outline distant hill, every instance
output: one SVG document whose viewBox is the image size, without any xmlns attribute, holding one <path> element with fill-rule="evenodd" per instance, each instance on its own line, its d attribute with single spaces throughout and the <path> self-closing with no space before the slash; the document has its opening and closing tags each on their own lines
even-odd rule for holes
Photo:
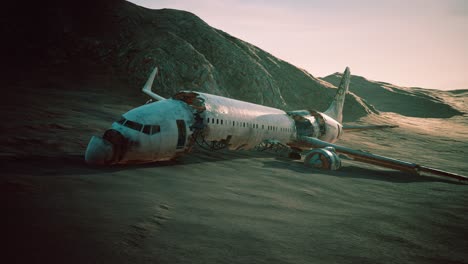
<svg viewBox="0 0 468 264">
<path fill-rule="evenodd" d="M 210 26 L 192 13 L 172 9 L 150 10 L 122 0 L 108 0 L 69 2 L 49 0 L 35 2 L 25 7 L 19 1 L 5 4 L 3 15 L 0 19 L 2 34 L 5 38 L 0 44 L 5 52 L 4 61 L 6 77 L 4 81 L 31 78 L 31 74 L 37 73 L 49 68 L 66 78 L 71 74 L 83 80 L 98 71 L 105 72 L 122 81 L 114 87 L 125 87 L 137 96 L 141 96 L 140 89 L 154 66 L 158 66 L 161 70 L 155 82 L 156 91 L 167 98 L 180 90 L 197 90 L 288 110 L 307 109 L 325 110 L 335 93 L 341 75 L 337 73 L 320 79 L 246 42 Z M 445 102 L 434 92 L 430 93 L 423 89 L 404 88 L 385 83 L 370 81 L 358 76 L 352 76 L 351 93 L 347 95 L 344 111 L 344 121 L 352 121 L 379 111 L 390 111 L 409 116 L 428 117 L 449 117 L 462 113 Z M 120 91 L 116 88 L 108 91 L 110 95 Z M 107 82 L 96 86 L 109 87 Z M 34 90 L 24 96 L 34 96 Z M 39 76 L 46 81 L 50 76 Z"/>
<path fill-rule="evenodd" d="M 39 67 L 55 67 L 63 71 L 74 71 L 83 77 L 100 67 L 120 77 L 137 94 L 154 66 L 159 66 L 160 72 L 155 83 L 157 92 L 167 97 L 180 90 L 197 90 L 284 109 L 310 109 L 325 110 L 336 91 L 333 86 L 290 64 L 277 58 L 253 45 L 212 27 L 196 16 L 188 12 L 170 9 L 150 10 L 128 2 L 116 0 L 98 1 L 83 1 L 68 3 L 48 0 L 36 3 L 33 8 L 24 11 L 21 6 L 7 8 L 2 19 L 4 35 L 9 36 L 3 44 L 10 51 L 5 59 L 9 64 L 10 77 L 19 71 L 24 73 L 26 68 L 33 72 Z M 349 93 L 345 106 L 345 120 L 353 120 L 377 112 L 355 95 Z M 72 68 L 77 65 L 86 65 L 78 69 Z"/>
<path fill-rule="evenodd" d="M 450 90 L 446 92 L 456 95 L 467 94 L 468 94 L 468 89 L 461 89 L 459 90 Z"/>
<path fill-rule="evenodd" d="M 351 78 L 350 89 L 355 94 L 364 99 L 370 104 L 374 106 L 377 110 L 385 112 L 394 112 L 403 115 L 413 117 L 438 118 L 448 118 L 453 116 L 462 114 L 463 112 L 451 105 L 451 100 L 445 98 L 460 94 L 467 90 L 446 91 L 432 90 L 430 89 L 401 87 L 388 83 L 369 80 L 360 76 L 353 75 Z M 341 73 L 336 73 L 320 79 L 338 86 L 341 78 Z"/>
</svg>

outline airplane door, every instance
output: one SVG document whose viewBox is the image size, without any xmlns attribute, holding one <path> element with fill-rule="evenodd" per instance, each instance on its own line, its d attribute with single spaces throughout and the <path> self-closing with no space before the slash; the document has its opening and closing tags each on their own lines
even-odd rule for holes
<svg viewBox="0 0 468 264">
<path fill-rule="evenodd" d="M 187 134 L 186 128 L 186 124 L 184 120 L 176 120 L 178 131 L 177 149 L 183 149 L 185 146 Z"/>
<path fill-rule="evenodd" d="M 160 126 L 151 126 L 150 141 L 150 146 L 152 154 L 152 158 L 155 159 L 156 159 L 160 156 L 161 148 L 161 136 L 159 132 L 160 130 Z"/>
</svg>

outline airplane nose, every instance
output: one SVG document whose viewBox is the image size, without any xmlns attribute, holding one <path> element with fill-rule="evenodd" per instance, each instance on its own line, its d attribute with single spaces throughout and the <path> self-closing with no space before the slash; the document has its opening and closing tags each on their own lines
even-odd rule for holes
<svg viewBox="0 0 468 264">
<path fill-rule="evenodd" d="M 95 136 L 93 136 L 90 141 L 87 147 L 85 154 L 85 161 L 89 164 L 96 165 L 100 165 L 105 164 L 111 160 L 113 155 L 113 148 L 112 144 L 108 141 L 102 138 Z"/>
</svg>

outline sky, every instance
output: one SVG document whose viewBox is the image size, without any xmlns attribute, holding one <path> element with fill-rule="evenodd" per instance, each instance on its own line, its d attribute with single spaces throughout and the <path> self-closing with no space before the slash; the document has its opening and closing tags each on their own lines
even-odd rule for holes
<svg viewBox="0 0 468 264">
<path fill-rule="evenodd" d="M 343 70 L 349 65 L 352 74 L 363 76 L 372 80 L 388 82 L 396 85 L 447 90 L 460 89 L 468 89 L 468 0 L 291 0 L 287 1 L 271 0 L 143 0 L 131 0 L 131 2 L 152 9 L 170 8 L 190 11 L 212 26 L 250 43 L 318 77 L 322 77 Z"/>
</svg>

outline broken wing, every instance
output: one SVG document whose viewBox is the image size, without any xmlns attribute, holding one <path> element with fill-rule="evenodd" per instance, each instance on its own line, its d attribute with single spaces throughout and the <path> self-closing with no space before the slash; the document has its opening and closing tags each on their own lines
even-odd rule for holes
<svg viewBox="0 0 468 264">
<path fill-rule="evenodd" d="M 349 148 L 322 141 L 316 138 L 308 137 L 300 137 L 300 143 L 308 147 L 312 148 L 316 148 L 333 147 L 337 153 L 345 154 L 354 160 L 384 167 L 417 174 L 427 173 L 439 176 L 443 176 L 452 178 L 463 181 L 468 181 L 468 177 L 454 173 L 448 172 L 441 170 L 424 166 L 417 164 L 396 159 L 386 157 L 382 156 L 359 150 Z"/>
<path fill-rule="evenodd" d="M 343 126 L 343 130 L 348 131 L 346 132 L 350 131 L 354 132 L 355 131 L 374 130 L 378 129 L 395 128 L 399 126 L 395 125 L 350 125 L 344 124 Z"/>
</svg>

